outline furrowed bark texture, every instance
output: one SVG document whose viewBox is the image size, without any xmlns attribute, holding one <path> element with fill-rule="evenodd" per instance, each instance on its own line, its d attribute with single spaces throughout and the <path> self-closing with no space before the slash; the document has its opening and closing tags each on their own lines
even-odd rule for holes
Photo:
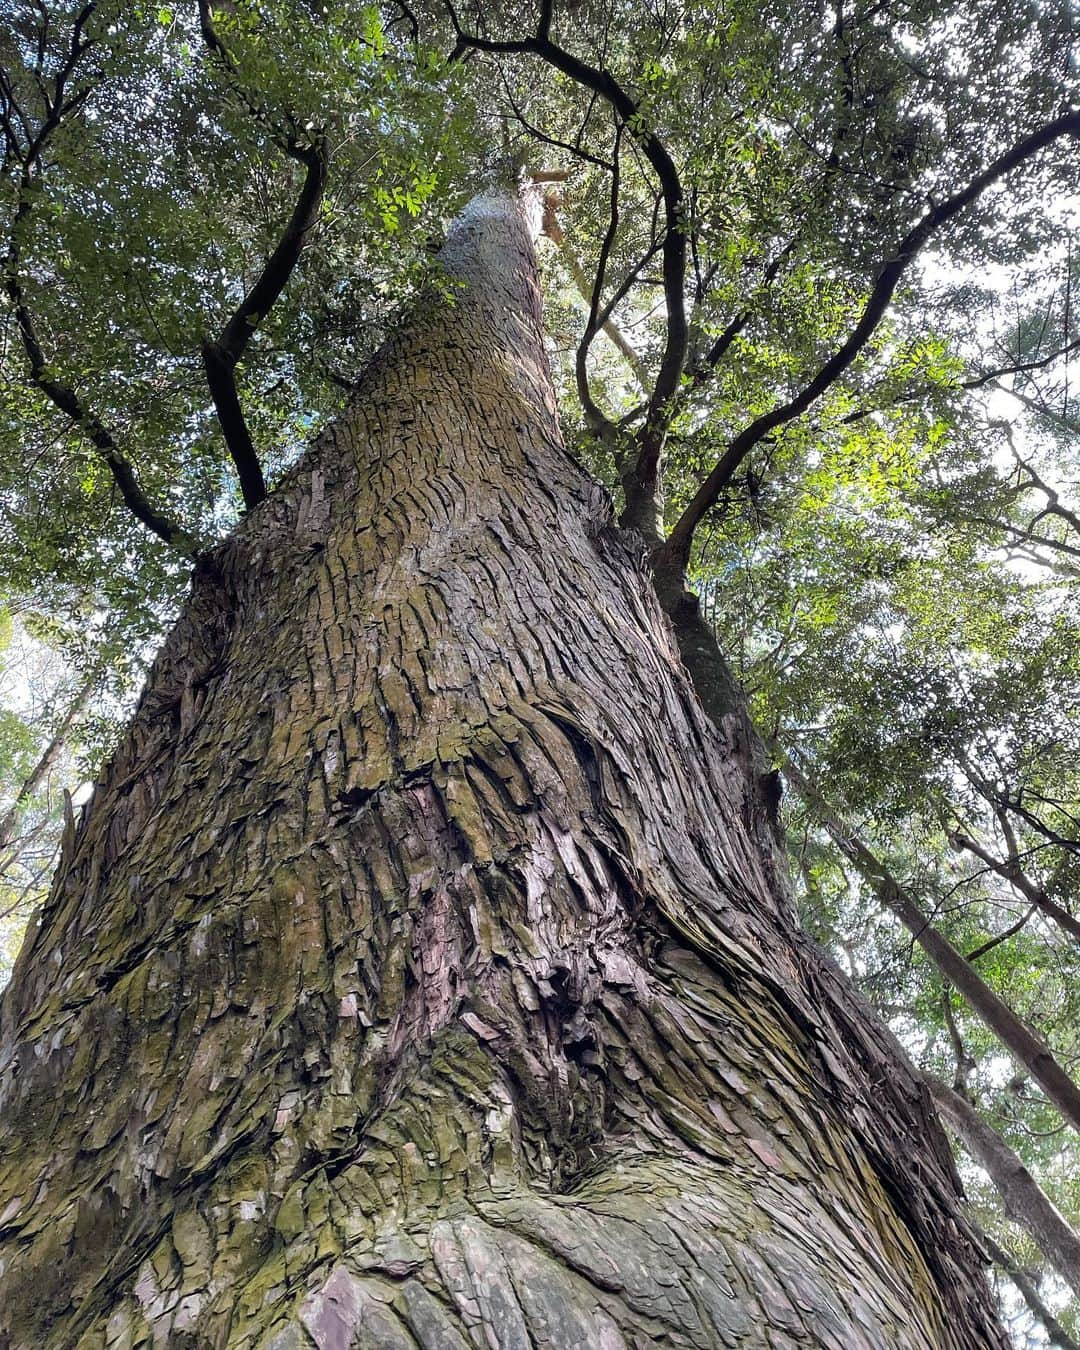
<svg viewBox="0 0 1080 1350">
<path fill-rule="evenodd" d="M 801 938 L 745 821 L 748 799 L 736 757 L 697 703 L 633 539 L 611 526 L 608 504 L 562 448 L 542 342 L 528 203 L 498 193 L 477 199 L 452 232 L 444 260 L 467 285 L 454 306 L 421 311 L 376 359 L 353 406 L 197 577 L 189 606 L 159 657 L 128 736 L 63 850 L 62 872 L 3 1002 L 0 1155 L 0 1323 L 4 1346 L 561 1347 L 683 1346 L 980 1347 L 1003 1345 L 975 1251 L 957 1210 L 952 1165 L 923 1088 L 826 962 Z"/>
</svg>

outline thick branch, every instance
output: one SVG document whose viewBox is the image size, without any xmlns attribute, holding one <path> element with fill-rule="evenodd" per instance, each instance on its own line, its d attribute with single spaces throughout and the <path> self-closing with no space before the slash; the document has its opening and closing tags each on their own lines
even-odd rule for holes
<svg viewBox="0 0 1080 1350">
<path fill-rule="evenodd" d="M 251 509 L 267 495 L 261 466 L 244 417 L 235 380 L 235 369 L 255 330 L 281 294 L 297 264 L 309 232 L 316 222 L 326 178 L 326 151 L 321 147 L 309 150 L 296 150 L 293 157 L 307 163 L 305 180 L 286 229 L 260 275 L 215 341 L 204 340 L 201 350 L 207 381 L 229 453 L 237 471 L 246 508 Z"/>
<path fill-rule="evenodd" d="M 326 179 L 327 167 L 325 146 L 321 143 L 312 148 L 293 146 L 287 153 L 306 168 L 305 179 L 285 230 L 259 276 L 225 326 L 215 345 L 222 356 L 235 365 L 242 355 L 255 330 L 277 300 L 288 281 L 300 256 L 307 236 L 316 223 Z"/>
<path fill-rule="evenodd" d="M 880 268 L 857 325 L 804 389 L 789 401 L 754 420 L 736 436 L 675 525 L 662 551 L 668 563 L 685 567 L 695 529 L 748 453 L 767 435 L 805 412 L 851 365 L 870 340 L 887 311 L 900 280 L 935 232 L 974 202 L 988 188 L 1062 136 L 1080 136 L 1080 112 L 1068 112 L 1013 146 L 964 188 L 939 205 L 931 208 L 900 242 L 895 253 Z"/>
<path fill-rule="evenodd" d="M 1080 1296 L 1080 1238 L 1045 1194 L 1019 1157 L 983 1119 L 967 1101 L 943 1082 L 928 1073 L 923 1076 L 941 1114 L 959 1137 L 965 1148 L 986 1171 L 999 1194 L 1007 1216 L 1025 1230 L 1053 1266 Z"/>
</svg>

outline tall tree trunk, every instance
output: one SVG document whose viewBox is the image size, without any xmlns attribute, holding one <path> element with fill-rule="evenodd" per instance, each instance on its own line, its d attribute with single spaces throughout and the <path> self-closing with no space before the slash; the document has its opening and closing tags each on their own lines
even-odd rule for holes
<svg viewBox="0 0 1080 1350">
<path fill-rule="evenodd" d="M 377 356 L 352 407 L 196 576 L 190 602 L 157 662 L 125 743 L 96 788 L 3 1002 L 0 1154 L 1 1320 L 7 1346 L 565 1346 L 984 1347 L 1004 1344 L 924 1088 L 833 967 L 802 938 L 745 819 L 741 760 L 700 711 L 633 538 L 612 527 L 609 504 L 562 447 L 542 340 L 532 241 L 539 204 L 494 193 L 477 199 L 452 231 L 444 262 L 465 284 L 452 308 L 429 306 Z"/>
</svg>

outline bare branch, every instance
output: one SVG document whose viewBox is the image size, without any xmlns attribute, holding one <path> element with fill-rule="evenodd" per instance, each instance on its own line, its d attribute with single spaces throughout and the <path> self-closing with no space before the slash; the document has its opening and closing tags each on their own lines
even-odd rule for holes
<svg viewBox="0 0 1080 1350">
<path fill-rule="evenodd" d="M 1004 930 L 988 939 L 966 954 L 966 960 L 973 963 L 1012 937 L 1024 928 L 1039 906 L 1032 904 L 1028 910 L 1018 919 Z"/>
<path fill-rule="evenodd" d="M 1044 357 L 1023 362 L 1017 362 L 991 371 L 985 372 L 976 377 L 961 383 L 960 387 L 966 389 L 975 389 L 1009 375 L 1045 369 L 1058 360 L 1080 349 L 1080 338 L 1076 338 Z"/>
<path fill-rule="evenodd" d="M 990 371 L 985 371 L 970 379 L 958 383 L 954 388 L 962 390 L 973 390 L 989 385 L 1012 395 L 1037 411 L 1044 411 L 1033 401 L 1016 391 L 996 384 L 999 379 L 1013 374 L 1030 372 L 1043 369 L 1080 348 L 1080 339 L 1076 339 L 1046 356 L 1032 361 L 1012 363 Z M 933 389 L 928 386 L 881 404 L 858 409 L 840 419 L 838 425 L 848 425 L 856 423 L 875 413 L 923 398 Z M 1047 415 L 1053 415 L 1052 410 L 1045 410 Z"/>
<path fill-rule="evenodd" d="M 1052 1344 L 1060 1350 L 1080 1350 L 1080 1346 L 1067 1332 L 1040 1296 L 1035 1283 L 1012 1255 L 1005 1250 L 987 1233 L 976 1225 L 969 1215 L 967 1217 L 980 1241 L 994 1261 L 1018 1289 L 1032 1314 L 1043 1326 Z"/>
<path fill-rule="evenodd" d="M 12 804 L 0 818 L 0 851 L 8 849 L 15 840 L 15 832 L 21 814 L 27 802 L 43 784 L 63 751 L 75 723 L 82 713 L 100 677 L 100 672 L 96 671 L 83 682 L 66 709 L 59 725 L 37 761 L 24 781 Z"/>
<path fill-rule="evenodd" d="M 594 281 L 589 298 L 589 316 L 576 353 L 575 372 L 577 391 L 588 423 L 593 430 L 606 439 L 612 439 L 615 428 L 593 399 L 589 385 L 587 362 L 588 352 L 594 337 L 601 327 L 599 319 L 600 301 L 606 277 L 607 264 L 619 226 L 620 149 L 623 127 L 617 123 L 613 148 L 608 225 L 601 245 Z"/>
<path fill-rule="evenodd" d="M 567 152 L 573 157 L 595 165 L 610 172 L 612 168 L 611 162 L 585 149 L 581 144 L 597 95 L 594 93 L 574 143 L 565 142 L 531 123 L 520 108 L 512 93 L 505 72 L 501 72 L 505 96 L 515 118 L 530 136 L 542 143 Z"/>
<path fill-rule="evenodd" d="M 557 219 L 553 203 L 550 198 L 545 203 L 543 232 L 557 247 L 583 300 L 591 307 L 593 299 L 593 289 L 590 285 L 581 264 Z M 606 318 L 598 326 L 621 354 L 630 368 L 642 392 L 648 395 L 648 373 L 641 358 L 612 319 Z"/>
</svg>

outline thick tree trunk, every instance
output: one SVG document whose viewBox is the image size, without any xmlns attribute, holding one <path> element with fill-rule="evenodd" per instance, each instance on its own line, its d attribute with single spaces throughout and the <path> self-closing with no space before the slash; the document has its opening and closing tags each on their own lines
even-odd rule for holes
<svg viewBox="0 0 1080 1350">
<path fill-rule="evenodd" d="M 423 312 L 376 359 L 352 408 L 198 575 L 190 604 L 159 657 L 128 737 L 66 847 L 54 891 L 2 1003 L 1 1324 L 7 1347 L 194 1346 L 684 1346 L 981 1347 L 1003 1345 L 975 1250 L 959 1216 L 950 1159 L 922 1087 L 831 966 L 800 936 L 750 829 L 740 760 L 695 700 L 633 538 L 611 527 L 608 504 L 562 448 L 542 343 L 527 203 L 495 193 L 477 200 L 450 234 L 445 263 L 467 284 L 454 305 Z"/>
</svg>

